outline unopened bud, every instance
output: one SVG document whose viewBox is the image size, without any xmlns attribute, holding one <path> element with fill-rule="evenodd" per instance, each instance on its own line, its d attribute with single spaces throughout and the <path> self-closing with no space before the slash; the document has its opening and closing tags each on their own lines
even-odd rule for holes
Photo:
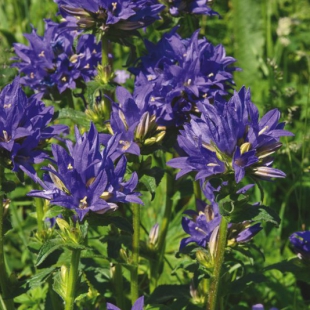
<svg viewBox="0 0 310 310">
<path fill-rule="evenodd" d="M 240 147 L 240 153 L 243 154 L 247 152 L 248 152 L 251 147 L 251 144 L 248 142 L 243 143 Z"/>
<path fill-rule="evenodd" d="M 207 252 L 200 250 L 199 249 L 196 253 L 196 258 L 199 263 L 208 269 L 213 267 L 213 261 L 211 257 Z"/>
<path fill-rule="evenodd" d="M 214 261 L 218 245 L 218 238 L 219 226 L 217 226 L 213 231 L 212 233 L 208 244 L 209 246 L 210 255 L 211 255 L 213 261 Z"/>
<path fill-rule="evenodd" d="M 158 241 L 159 231 L 159 225 L 157 222 L 151 229 L 149 234 L 149 238 L 148 243 L 149 244 L 151 248 L 155 247 Z"/>
</svg>

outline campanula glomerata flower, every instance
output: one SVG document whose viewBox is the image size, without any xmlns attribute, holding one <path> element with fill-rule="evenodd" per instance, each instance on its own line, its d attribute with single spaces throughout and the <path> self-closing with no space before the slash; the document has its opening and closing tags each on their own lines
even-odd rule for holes
<svg viewBox="0 0 310 310">
<path fill-rule="evenodd" d="M 46 140 L 68 131 L 68 127 L 63 125 L 48 126 L 53 117 L 54 111 L 53 107 L 45 107 L 44 103 L 40 101 L 40 95 L 36 95 L 28 98 L 19 85 L 19 80 L 18 78 L 4 88 L 0 94 L 0 156 L 5 162 L 7 166 L 16 172 L 20 169 L 33 178 L 37 178 L 36 173 L 33 167 L 33 164 L 42 162 L 47 155 L 40 147 Z"/>
<path fill-rule="evenodd" d="M 168 0 L 167 2 L 166 0 L 168 7 L 169 5 L 169 11 L 171 15 L 176 16 L 177 16 L 183 13 L 190 14 L 211 15 L 218 15 L 218 13 L 212 10 L 210 6 L 210 5 L 212 1 L 208 0 Z"/>
<path fill-rule="evenodd" d="M 268 112 L 259 120 L 258 108 L 251 102 L 250 91 L 243 87 L 239 92 L 235 92 L 231 99 L 227 102 L 220 96 L 216 96 L 213 104 L 197 104 L 201 112 L 201 117 L 197 117 L 193 116 L 190 123 L 184 125 L 184 130 L 181 130 L 178 139 L 178 146 L 185 156 L 170 160 L 167 164 L 172 167 L 180 169 L 177 178 L 192 171 L 197 171 L 196 179 L 205 180 L 217 175 L 233 174 L 236 182 L 239 183 L 247 173 L 262 179 L 281 178 L 285 177 L 285 173 L 272 167 L 273 160 L 271 155 L 279 149 L 282 145 L 279 139 L 282 136 L 292 136 L 293 134 L 283 129 L 286 123 L 279 123 L 280 113 L 277 108 Z"/>
<path fill-rule="evenodd" d="M 45 20 L 45 32 L 43 36 L 39 36 L 34 28 L 31 34 L 24 34 L 30 43 L 29 47 L 19 43 L 14 43 L 14 49 L 17 56 L 12 59 L 17 61 L 11 66 L 17 67 L 22 76 L 20 80 L 21 84 L 28 86 L 38 92 L 42 92 L 47 95 L 50 92 L 62 93 L 67 89 L 74 89 L 83 83 L 91 80 L 97 72 L 96 69 L 101 60 L 101 44 L 96 42 L 95 36 L 91 35 L 82 35 L 78 38 L 79 32 L 61 28 L 59 24 L 55 23 L 50 20 Z M 75 38 L 78 44 L 74 47 Z"/>
<path fill-rule="evenodd" d="M 299 258 L 304 259 L 302 258 L 310 259 L 310 231 L 299 231 L 301 232 L 296 232 L 292 234 L 289 238 L 294 250 L 297 254 Z"/>
<path fill-rule="evenodd" d="M 159 125 L 170 126 L 180 126 L 189 121 L 192 115 L 198 113 L 197 102 L 207 103 L 214 98 L 215 94 L 226 95 L 228 91 L 234 83 L 232 73 L 236 68 L 228 66 L 235 62 L 234 58 L 226 56 L 224 47 L 221 45 L 214 46 L 205 39 L 198 39 L 199 30 L 197 31 L 188 39 L 183 39 L 176 33 L 177 27 L 168 33 L 164 35 L 160 41 L 156 44 L 146 41 L 145 43 L 148 53 L 147 55 L 142 57 L 136 68 L 131 68 L 130 71 L 136 75 L 134 96 L 139 97 L 143 96 L 150 106 L 155 107 Z"/>
<path fill-rule="evenodd" d="M 138 298 L 135 302 L 131 309 L 132 310 L 143 310 L 144 308 L 144 296 L 142 296 Z M 107 306 L 107 310 L 123 310 L 114 305 L 110 303 L 107 303 L 106 308 Z"/>
<path fill-rule="evenodd" d="M 55 0 L 59 7 L 59 12 L 68 22 L 68 27 L 75 27 L 81 29 L 91 29 L 103 32 L 111 38 L 121 37 L 124 30 L 128 35 L 131 31 L 145 27 L 151 24 L 155 21 L 159 19 L 158 13 L 165 7 L 156 0 L 85 0 L 77 1 L 73 0 Z"/>
<path fill-rule="evenodd" d="M 51 159 L 51 164 L 43 168 L 46 172 L 42 181 L 39 182 L 43 189 L 32 191 L 27 195 L 31 196 L 40 197 L 50 200 L 51 204 L 61 206 L 73 210 L 82 221 L 86 214 L 91 211 L 100 214 L 110 211 L 116 210 L 118 207 L 117 203 L 123 203 L 130 202 L 142 204 L 142 201 L 138 197 L 140 194 L 134 191 L 138 181 L 137 173 L 133 173 L 128 181 L 124 180 L 127 162 L 125 156 L 121 156 L 115 164 L 111 158 L 118 145 L 120 137 L 116 135 L 111 138 L 103 151 L 100 150 L 99 135 L 92 123 L 90 131 L 81 135 L 77 129 L 75 130 L 76 142 L 74 145 L 71 141 L 67 141 L 67 150 L 59 145 L 52 145 L 52 151 L 54 159 Z"/>
</svg>

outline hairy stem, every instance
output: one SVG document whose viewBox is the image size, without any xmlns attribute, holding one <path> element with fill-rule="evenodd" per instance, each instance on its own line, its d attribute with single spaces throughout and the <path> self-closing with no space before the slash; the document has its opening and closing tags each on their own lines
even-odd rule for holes
<svg viewBox="0 0 310 310">
<path fill-rule="evenodd" d="M 139 250 L 140 228 L 140 206 L 137 204 L 132 204 L 133 218 L 133 227 L 134 231 L 132 245 L 132 256 L 131 277 L 131 298 L 133 304 L 139 296 L 138 270 L 139 256 Z"/>
<path fill-rule="evenodd" d="M 66 291 L 65 306 L 65 310 L 73 310 L 74 308 L 74 303 L 78 278 L 78 270 L 81 251 L 82 250 L 73 249 L 75 250 L 72 250 L 71 258 L 71 262 L 69 268 L 69 275 L 67 281 Z"/>
<path fill-rule="evenodd" d="M 227 228 L 228 224 L 226 219 L 223 216 L 219 228 L 219 233 L 217 241 L 217 246 L 214 259 L 214 269 L 211 281 L 207 304 L 207 310 L 216 310 L 220 309 L 222 302 L 219 297 L 219 290 L 221 282 L 222 270 L 222 266 L 224 261 L 224 257 L 227 238 Z"/>
</svg>

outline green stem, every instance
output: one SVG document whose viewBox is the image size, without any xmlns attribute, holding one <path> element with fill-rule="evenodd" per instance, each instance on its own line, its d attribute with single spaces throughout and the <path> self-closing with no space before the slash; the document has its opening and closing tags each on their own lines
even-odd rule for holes
<svg viewBox="0 0 310 310">
<path fill-rule="evenodd" d="M 214 268 L 209 291 L 207 305 L 207 310 L 216 310 L 221 309 L 222 301 L 219 297 L 219 291 L 222 273 L 222 266 L 224 261 L 225 249 L 227 241 L 227 228 L 228 224 L 226 219 L 223 216 L 219 228 L 219 233 L 217 241 L 217 246 L 214 259 L 213 258 L 214 264 Z"/>
<path fill-rule="evenodd" d="M 80 257 L 81 250 L 77 250 L 76 249 L 72 250 L 71 262 L 69 268 L 69 275 L 67 281 L 66 291 L 65 306 L 65 310 L 73 310 L 74 308 L 75 292 L 77 284 L 78 276 L 78 269 Z"/>
<path fill-rule="evenodd" d="M 160 271 L 160 267 L 164 262 L 164 257 L 166 242 L 166 238 L 168 230 L 171 217 L 173 203 L 172 199 L 173 193 L 173 186 L 174 180 L 170 170 L 167 170 L 166 175 L 166 182 L 165 205 L 165 209 L 163 218 L 160 226 L 160 230 L 158 240 L 158 253 L 155 258 L 155 262 L 151 260 L 150 267 L 150 272 L 151 276 L 150 283 L 150 292 L 152 293 L 157 286 L 157 282 L 159 278 L 160 274 L 159 269 Z M 174 157 L 169 153 L 166 153 L 166 162 Z"/>
<path fill-rule="evenodd" d="M 3 224 L 4 220 L 4 206 L 3 202 L 4 196 L 2 190 L 2 183 L 4 179 L 4 167 L 0 161 L 0 285 L 2 294 L 2 298 L 7 310 L 8 310 L 14 309 L 14 304 L 12 298 L 10 298 L 10 287 L 11 287 L 9 278 L 7 274 L 4 255 L 4 228 Z"/>
<path fill-rule="evenodd" d="M 123 282 L 122 269 L 122 265 L 117 263 L 114 266 L 115 269 L 113 275 L 113 281 L 116 293 L 116 305 L 121 309 L 125 309 L 124 300 Z"/>
<path fill-rule="evenodd" d="M 194 191 L 195 199 L 201 199 L 202 195 L 201 196 L 201 191 L 200 184 L 198 180 L 196 180 L 193 185 L 194 187 Z"/>
<path fill-rule="evenodd" d="M 134 230 L 132 246 L 132 256 L 131 277 L 131 296 L 132 304 L 134 303 L 139 296 L 138 272 L 139 255 L 139 251 L 140 229 L 140 206 L 137 204 L 132 204 L 133 218 L 133 228 Z"/>
<path fill-rule="evenodd" d="M 44 230 L 44 224 L 43 220 L 44 214 L 44 200 L 41 198 L 34 198 L 35 202 L 36 211 L 37 215 L 37 218 L 38 232 L 40 232 Z M 38 188 L 38 185 L 35 183 L 33 183 L 33 187 L 36 188 Z"/>
</svg>

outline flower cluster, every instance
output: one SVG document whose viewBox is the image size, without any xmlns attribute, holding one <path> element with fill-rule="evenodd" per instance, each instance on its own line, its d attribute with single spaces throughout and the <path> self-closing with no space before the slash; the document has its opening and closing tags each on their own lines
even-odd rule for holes
<svg viewBox="0 0 310 310">
<path fill-rule="evenodd" d="M 217 203 L 213 202 L 211 204 L 207 204 L 200 200 L 196 200 L 197 211 L 191 210 L 185 211 L 184 213 L 191 216 L 192 220 L 186 217 L 182 217 L 182 226 L 184 231 L 191 236 L 181 240 L 180 249 L 181 250 L 189 243 L 194 242 L 200 246 L 205 248 L 208 243 L 211 253 L 213 253 L 216 246 L 216 242 L 220 221 L 221 223 L 221 217 Z M 253 225 L 251 221 L 246 221 L 242 223 L 229 223 L 228 228 L 228 245 L 233 245 L 236 243 L 244 243 L 250 241 L 262 228 L 259 222 Z"/>
<path fill-rule="evenodd" d="M 47 171 L 43 179 L 40 183 L 44 190 L 31 191 L 28 195 L 36 197 L 41 197 L 50 200 L 50 203 L 64 207 L 73 210 L 77 213 L 79 220 L 83 220 L 86 214 L 90 211 L 102 214 L 110 210 L 116 210 L 118 206 L 117 203 L 133 202 L 142 204 L 142 201 L 138 198 L 139 193 L 133 192 L 138 182 L 137 174 L 133 173 L 131 177 L 128 181 L 124 180 L 127 162 L 124 156 L 120 157 L 116 165 L 111 159 L 119 143 L 120 136 L 116 135 L 111 138 L 108 143 L 106 148 L 101 152 L 100 150 L 99 135 L 92 123 L 89 133 L 81 135 L 76 128 L 75 132 L 76 142 L 74 145 L 71 141 L 67 141 L 67 145 L 68 151 L 59 145 L 52 145 L 52 149 L 54 160 L 51 160 L 52 164 L 41 169 Z"/>
<path fill-rule="evenodd" d="M 167 4 L 169 7 L 169 11 L 171 15 L 176 16 L 180 15 L 182 13 L 193 14 L 214 15 L 218 15 L 218 13 L 214 11 L 210 8 L 210 4 L 213 2 L 209 0 L 167 0 Z"/>
<path fill-rule="evenodd" d="M 101 59 L 101 49 L 100 44 L 96 43 L 95 35 L 82 35 L 79 38 L 75 49 L 74 44 L 74 40 L 78 37 L 78 32 L 62 28 L 59 24 L 46 19 L 45 24 L 45 32 L 42 37 L 38 35 L 35 29 L 29 34 L 24 34 L 31 46 L 27 46 L 18 43 L 14 44 L 15 53 L 18 55 L 12 59 L 17 61 L 12 66 L 17 67 L 24 76 L 20 80 L 21 83 L 37 91 L 46 94 L 55 91 L 61 93 L 67 89 L 74 89 L 84 81 L 87 82 L 95 76 L 96 72 L 96 68 Z"/>
<path fill-rule="evenodd" d="M 214 98 L 215 94 L 225 95 L 233 83 L 232 71 L 236 70 L 236 68 L 227 66 L 235 62 L 234 58 L 226 56 L 224 47 L 222 45 L 214 46 L 205 39 L 198 39 L 199 31 L 196 31 L 190 39 L 182 39 L 176 32 L 176 27 L 172 31 L 164 35 L 162 39 L 156 44 L 146 41 L 145 44 L 148 51 L 147 56 L 142 57 L 137 68 L 131 68 L 131 72 L 136 75 L 135 88 L 135 97 L 143 96 L 156 111 L 158 119 L 160 125 L 169 126 L 181 126 L 190 119 L 191 114 L 197 113 L 197 102 L 208 103 L 210 99 Z"/>
<path fill-rule="evenodd" d="M 53 107 L 45 107 L 44 103 L 40 101 L 40 96 L 36 95 L 28 98 L 19 86 L 19 79 L 15 79 L 13 82 L 5 87 L 0 94 L 0 157 L 5 160 L 8 165 L 16 172 L 20 169 L 35 179 L 36 179 L 36 173 L 32 165 L 41 162 L 48 155 L 39 147 L 46 140 L 68 131 L 67 126 L 61 125 L 48 126 L 52 119 L 54 112 Z"/>
<path fill-rule="evenodd" d="M 289 238 L 292 245 L 299 258 L 304 259 L 310 259 L 310 231 L 299 231 L 301 232 L 296 232 L 292 234 Z"/>
<path fill-rule="evenodd" d="M 231 99 L 227 103 L 221 96 L 216 96 L 214 104 L 198 105 L 202 113 L 201 118 L 193 117 L 190 123 L 185 125 L 178 139 L 178 145 L 182 152 L 185 152 L 186 156 L 177 158 L 170 160 L 167 164 L 175 168 L 181 169 L 177 176 L 179 177 L 192 171 L 198 171 L 196 179 L 205 180 L 216 175 L 233 174 L 236 182 L 239 183 L 244 177 L 248 173 L 263 179 L 269 179 L 275 177 L 281 178 L 286 176 L 283 172 L 277 169 L 271 167 L 273 160 L 270 156 L 283 145 L 279 141 L 280 136 L 291 136 L 294 134 L 283 130 L 285 123 L 278 123 L 280 116 L 278 109 L 274 109 L 268 112 L 259 120 L 258 108 L 251 102 L 250 91 L 243 87 L 239 92 L 235 92 Z"/>
<path fill-rule="evenodd" d="M 149 25 L 159 18 L 158 14 L 164 7 L 163 5 L 159 4 L 157 0 L 118 0 L 114 1 L 108 0 L 83 0 L 79 1 L 67 0 L 55 0 L 59 7 L 60 14 L 68 21 L 68 26 L 75 27 L 82 29 L 95 29 L 96 31 L 100 30 L 105 33 L 110 34 L 110 37 L 116 37 L 121 35 L 119 31 L 126 31 L 126 32 L 145 27 Z"/>
</svg>

